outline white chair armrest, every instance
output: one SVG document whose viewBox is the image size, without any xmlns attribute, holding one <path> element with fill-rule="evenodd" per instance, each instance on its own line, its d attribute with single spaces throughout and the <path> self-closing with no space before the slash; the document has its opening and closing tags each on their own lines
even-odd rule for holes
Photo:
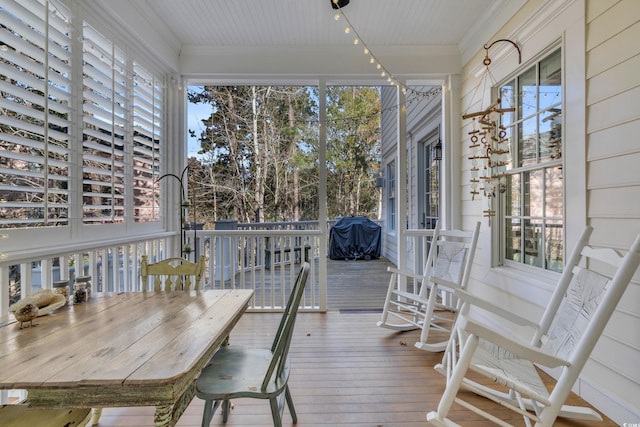
<svg viewBox="0 0 640 427">
<path fill-rule="evenodd" d="M 462 319 L 460 326 L 464 331 L 497 345 L 502 348 L 507 350 L 519 357 L 544 366 L 554 368 L 560 366 L 570 366 L 570 362 L 566 360 L 557 357 L 538 348 L 525 343 L 515 341 L 497 331 L 469 319 Z"/>
<path fill-rule="evenodd" d="M 464 302 L 480 308 L 505 319 L 518 325 L 531 327 L 536 329 L 540 326 L 537 323 L 502 308 L 472 294 L 464 290 L 456 289 L 454 292 L 454 296 Z"/>
<path fill-rule="evenodd" d="M 387 270 L 388 272 L 409 278 L 415 279 L 419 281 L 423 281 L 423 277 L 422 275 L 413 273 L 408 271 L 404 271 L 397 269 L 393 267 L 388 267 Z"/>
<path fill-rule="evenodd" d="M 455 290 L 460 289 L 460 284 L 446 280 L 446 279 L 435 277 L 431 277 L 431 281 L 439 286 L 443 286 L 451 290 Z"/>
</svg>

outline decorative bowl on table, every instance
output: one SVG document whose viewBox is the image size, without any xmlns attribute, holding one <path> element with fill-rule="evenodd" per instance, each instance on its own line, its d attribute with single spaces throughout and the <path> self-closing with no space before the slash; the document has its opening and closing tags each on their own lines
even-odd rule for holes
<svg viewBox="0 0 640 427">
<path fill-rule="evenodd" d="M 19 322 L 26 322 L 30 320 L 20 321 L 17 316 L 27 305 L 33 305 L 37 310 L 35 317 L 43 316 L 65 305 L 66 299 L 64 295 L 56 293 L 52 290 L 48 289 L 40 289 L 17 302 L 9 307 L 9 311 L 14 313 L 14 315 Z"/>
</svg>

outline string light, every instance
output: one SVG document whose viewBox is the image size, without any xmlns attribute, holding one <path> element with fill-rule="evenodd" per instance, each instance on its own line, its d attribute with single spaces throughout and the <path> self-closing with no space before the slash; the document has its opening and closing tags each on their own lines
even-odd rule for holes
<svg viewBox="0 0 640 427">
<path fill-rule="evenodd" d="M 406 93 L 406 87 L 402 84 L 394 77 L 392 73 L 385 68 L 371 51 L 367 45 L 358 32 L 352 24 L 339 5 L 337 0 L 333 0 L 334 4 L 338 6 L 338 11 L 334 18 L 338 22 L 342 17 L 348 24 L 344 29 L 345 34 L 350 34 L 352 30 L 355 35 L 353 43 L 355 45 L 359 45 L 361 42 L 364 47 L 364 55 L 370 55 L 370 63 L 375 63 L 378 70 L 382 70 L 381 75 L 383 77 L 388 74 L 391 80 L 395 82 L 402 87 L 403 92 Z"/>
<path fill-rule="evenodd" d="M 400 89 L 405 95 L 410 94 L 414 95 L 417 98 L 427 98 L 439 96 L 441 92 L 441 88 L 435 88 L 426 92 L 416 90 L 408 87 L 391 73 L 372 52 L 344 12 L 338 0 L 333 0 L 334 8 L 339 10 L 334 17 L 335 21 L 345 20 L 347 24 L 344 31 L 346 35 L 353 32 L 355 36 L 353 43 L 356 46 L 363 45 L 363 53 L 369 57 L 369 64 L 375 64 L 377 70 L 380 70 L 381 77 L 387 77 L 387 82 L 392 85 L 400 88 Z"/>
</svg>

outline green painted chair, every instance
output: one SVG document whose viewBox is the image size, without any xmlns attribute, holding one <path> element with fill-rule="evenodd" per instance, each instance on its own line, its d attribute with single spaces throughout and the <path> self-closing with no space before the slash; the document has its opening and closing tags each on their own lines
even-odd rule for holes
<svg viewBox="0 0 640 427">
<path fill-rule="evenodd" d="M 201 255 L 197 263 L 181 258 L 171 258 L 153 263 L 148 263 L 148 259 L 146 255 L 141 256 L 141 277 L 143 289 L 147 289 L 148 280 L 151 276 L 155 291 L 182 290 L 198 290 L 201 285 L 201 279 L 204 271 L 205 257 Z"/>
<path fill-rule="evenodd" d="M 247 398 L 268 399 L 270 403 L 274 426 L 281 427 L 285 401 L 289 408 L 293 422 L 298 422 L 288 385 L 290 366 L 288 353 L 298 310 L 304 291 L 310 266 L 306 261 L 302 265 L 290 295 L 272 345 L 270 349 L 224 346 L 215 354 L 196 382 L 196 395 L 205 402 L 202 426 L 209 426 L 216 409 L 222 404 L 223 423 L 227 421 L 230 408 L 230 400 L 238 398 Z"/>
</svg>

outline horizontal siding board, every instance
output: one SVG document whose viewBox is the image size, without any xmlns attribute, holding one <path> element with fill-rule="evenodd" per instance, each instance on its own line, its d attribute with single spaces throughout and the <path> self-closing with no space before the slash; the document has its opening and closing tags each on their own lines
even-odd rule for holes
<svg viewBox="0 0 640 427">
<path fill-rule="evenodd" d="M 637 395 L 638 386 L 637 382 L 617 372 L 613 371 L 608 367 L 593 361 L 589 361 L 583 370 L 583 375 L 589 383 L 601 390 L 607 390 L 608 402 L 617 402 L 623 407 L 628 409 L 630 413 L 623 419 L 628 420 L 637 420 L 640 415 L 640 409 L 637 402 L 638 394 Z M 598 403 L 601 405 L 608 403 L 602 400 L 601 396 L 596 395 L 591 403 Z M 637 358 L 634 363 L 637 368 Z M 620 409 L 616 408 L 619 414 Z"/>
<path fill-rule="evenodd" d="M 588 217 L 593 216 L 615 218 L 629 218 L 640 219 L 640 186 L 628 187 L 610 188 L 591 190 L 588 205 Z"/>
<path fill-rule="evenodd" d="M 633 56 L 640 54 L 640 43 L 636 43 L 640 38 L 640 22 L 636 22 L 633 26 L 609 39 L 599 45 L 593 49 L 588 51 L 586 58 L 587 78 L 590 78 L 614 66 L 623 62 Z"/>
<path fill-rule="evenodd" d="M 629 121 L 640 119 L 640 86 L 616 96 L 607 99 L 590 106 L 587 109 L 587 120 L 588 132 L 596 131 L 604 128 L 611 127 L 625 123 Z"/>
<path fill-rule="evenodd" d="M 588 137 L 588 144 L 587 159 L 590 161 L 597 159 L 625 154 L 630 154 L 640 152 L 640 144 L 637 136 L 640 135 L 640 120 L 635 120 L 627 122 L 615 127 L 605 128 L 596 132 L 591 133 Z"/>
<path fill-rule="evenodd" d="M 633 57 L 604 72 L 597 75 L 587 81 L 587 105 L 591 105 L 608 98 L 640 86 L 640 76 L 638 72 L 640 69 L 640 54 Z"/>
<path fill-rule="evenodd" d="M 606 328 L 603 335 L 599 338 L 598 343 L 591 355 L 591 359 L 597 363 L 608 366 L 612 366 L 614 371 L 623 376 L 635 382 L 640 382 L 640 371 L 637 364 L 637 348 L 632 347 L 626 343 L 620 342 L 613 339 L 608 336 L 610 332 L 610 328 Z"/>
<path fill-rule="evenodd" d="M 599 246 L 622 248 L 627 248 L 631 245 L 636 233 L 640 232 L 640 218 L 631 219 L 627 218 L 591 217 L 590 224 L 594 229 L 592 236 L 593 242 Z M 626 304 L 627 300 L 623 300 L 619 303 L 622 307 Z M 640 301 L 640 294 L 638 294 L 636 299 L 631 301 Z M 636 276 L 640 277 L 640 272 L 636 272 Z"/>
<path fill-rule="evenodd" d="M 629 325 L 637 325 L 640 321 L 640 313 L 637 313 L 638 309 L 637 304 L 633 307 L 634 304 L 627 304 L 627 308 L 620 305 L 610 320 L 605 333 L 611 340 L 623 343 L 636 351 L 640 351 L 640 331 L 635 327 L 629 327 Z M 638 299 L 633 300 L 632 296 L 639 297 L 638 292 L 639 286 L 631 284 L 623 298 L 626 302 L 638 301 Z M 625 312 L 625 308 L 634 309 L 636 313 Z M 640 373 L 638 373 L 638 380 L 640 383 Z M 638 357 L 636 352 L 632 357 Z M 605 348 L 605 352 L 609 351 Z"/>
<path fill-rule="evenodd" d="M 640 16 L 640 2 L 636 0 L 623 0 L 614 5 L 597 18 L 590 22 L 586 36 L 586 49 L 588 51 L 635 24 Z"/>
<path fill-rule="evenodd" d="M 606 12 L 620 2 L 622 0 L 588 0 L 586 3 L 586 9 L 587 23 L 591 23 L 601 15 Z"/>
<path fill-rule="evenodd" d="M 589 164 L 588 183 L 588 188 L 601 188 L 625 186 L 636 185 L 640 185 L 640 156 L 640 152 L 632 154 L 616 157 L 612 157 L 592 162 Z"/>
<path fill-rule="evenodd" d="M 640 325 L 640 304 L 637 303 L 640 301 L 640 271 L 637 271 L 634 278 L 634 282 L 630 283 L 625 293 L 623 298 L 618 305 L 618 309 L 622 316 L 625 316 L 621 322 L 629 333 L 633 333 L 636 337 L 638 344 L 632 344 L 640 350 Z M 632 328 L 628 328 L 631 324 Z"/>
</svg>

